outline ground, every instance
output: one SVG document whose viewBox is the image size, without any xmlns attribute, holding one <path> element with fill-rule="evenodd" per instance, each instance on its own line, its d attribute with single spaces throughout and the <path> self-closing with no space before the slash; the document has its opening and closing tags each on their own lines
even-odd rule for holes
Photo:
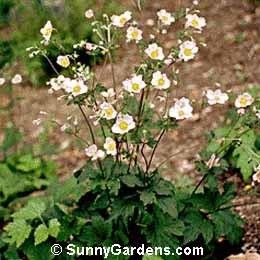
<svg viewBox="0 0 260 260">
<path fill-rule="evenodd" d="M 216 82 L 220 83 L 221 89 L 226 91 L 231 90 L 236 93 L 246 89 L 252 85 L 260 85 L 260 5 L 257 7 L 249 1 L 243 0 L 202 0 L 200 5 L 201 15 L 207 19 L 208 27 L 200 38 L 207 43 L 207 47 L 202 48 L 197 58 L 182 68 L 180 72 L 181 83 L 176 88 L 176 96 L 187 96 L 195 100 L 200 99 L 203 91 L 208 88 L 214 88 Z M 161 146 L 156 155 L 155 165 L 159 163 L 172 154 L 176 154 L 165 167 L 165 176 L 174 180 L 178 177 L 188 173 L 189 178 L 197 180 L 198 176 L 194 168 L 194 161 L 205 143 L 205 132 L 221 124 L 224 119 L 225 109 L 217 108 L 205 109 L 192 120 L 182 123 L 180 128 L 164 138 Z M 29 86 L 15 87 L 15 94 L 24 98 L 15 110 L 15 118 L 25 134 L 27 142 L 35 141 L 40 128 L 32 125 L 32 121 L 39 117 L 39 111 L 46 111 L 62 121 L 71 114 L 79 115 L 76 109 L 68 110 L 62 101 L 57 101 L 57 96 L 49 95 L 46 88 L 37 89 Z M 65 151 L 54 157 L 60 165 L 59 172 L 64 178 L 83 164 L 86 158 L 80 149 L 74 145 L 70 138 L 57 130 L 51 134 L 53 142 Z M 246 220 L 246 233 L 242 250 L 259 250 L 259 209 L 259 204 L 236 208 Z M 134 67 L 137 62 L 135 50 L 132 46 L 124 49 L 124 57 L 121 53 L 116 57 L 115 68 L 118 82 L 124 80 L 129 74 L 130 69 Z M 149 1 L 142 14 L 138 14 L 139 18 L 145 22 L 148 18 L 153 18 L 156 11 L 163 8 L 171 10 L 175 10 L 178 6 L 189 6 L 190 1 L 181 1 L 162 0 L 158 1 Z M 95 69 L 103 74 L 102 80 L 107 86 L 111 86 L 110 71 L 109 66 L 101 67 Z M 164 41 L 166 49 L 175 40 L 174 35 L 169 32 Z M 237 201 L 246 203 L 248 198 L 241 194 Z M 240 180 L 235 180 L 242 191 L 243 185 Z M 260 202 L 259 198 L 253 198 L 253 202 Z M 129 6 L 131 2 L 124 0 L 125 4 Z"/>
</svg>

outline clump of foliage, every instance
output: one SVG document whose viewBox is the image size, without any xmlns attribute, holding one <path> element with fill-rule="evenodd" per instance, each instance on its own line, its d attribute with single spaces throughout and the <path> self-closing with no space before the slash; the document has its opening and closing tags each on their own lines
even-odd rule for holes
<svg viewBox="0 0 260 260">
<path fill-rule="evenodd" d="M 225 184 L 224 189 L 220 194 L 216 186 L 206 186 L 199 192 L 190 194 L 174 188 L 172 183 L 163 179 L 157 172 L 152 172 L 148 175 L 139 168 L 132 168 L 130 174 L 126 163 L 117 164 L 111 159 L 105 159 L 102 164 L 103 172 L 91 162 L 63 184 L 56 184 L 50 187 L 44 197 L 31 199 L 26 205 L 12 215 L 12 221 L 4 228 L 6 232 L 2 236 L 2 240 L 6 243 L 2 250 L 9 245 L 4 255 L 17 258 L 25 256 L 29 259 L 53 259 L 50 250 L 53 243 L 59 243 L 65 249 L 72 236 L 73 243 L 79 246 L 110 246 L 116 243 L 125 246 L 139 246 L 143 243 L 147 246 L 168 246 L 173 249 L 179 246 L 190 245 L 203 246 L 206 253 L 213 253 L 216 240 L 224 236 L 232 243 L 238 242 L 242 233 L 240 218 L 229 210 L 231 200 L 235 195 L 233 184 Z M 167 256 L 167 259 L 179 259 L 175 257 Z M 118 259 L 129 259 L 126 255 Z M 66 251 L 60 257 L 66 258 Z M 210 174 L 215 174 L 213 169 Z"/>
<path fill-rule="evenodd" d="M 20 138 L 20 133 L 17 129 L 13 128 L 6 128 L 6 132 L 3 143 L 0 147 L 1 151 L 5 154 L 4 159 L 0 161 L 0 173 L 1 177 L 0 186 L 0 208 L 5 212 L 1 212 L 0 217 L 6 217 L 5 211 L 9 210 L 8 208 L 15 200 L 20 198 L 29 194 L 33 191 L 42 189 L 44 187 L 48 186 L 52 181 L 56 180 L 55 172 L 56 166 L 52 161 L 47 161 L 39 157 L 35 156 L 30 152 L 18 152 L 7 154 L 9 149 L 11 149 L 13 145 L 17 145 Z"/>
<path fill-rule="evenodd" d="M 45 188 L 52 182 L 57 180 L 55 173 L 56 171 L 56 166 L 54 162 L 50 160 L 46 160 L 43 156 L 35 155 L 33 151 L 33 147 L 25 147 L 21 148 L 23 141 L 22 142 L 23 136 L 19 129 L 15 126 L 15 122 L 13 120 L 13 109 L 17 102 L 17 98 L 13 96 L 13 89 L 12 85 L 7 85 L 5 86 L 1 86 L 1 95 L 3 95 L 7 101 L 6 104 L 0 107 L 0 114 L 6 114 L 8 121 L 5 128 L 3 126 L 4 135 L 3 140 L 0 144 L 0 213 L 0 219 L 6 221 L 10 218 L 10 214 L 15 210 L 18 204 L 33 192 Z M 45 146 L 38 144 L 38 151 L 45 152 L 48 150 L 41 149 Z"/>
<path fill-rule="evenodd" d="M 3 245 L 2 250 L 7 257 L 37 259 L 53 259 L 49 248 L 56 242 L 65 247 L 70 241 L 79 246 L 107 246 L 117 243 L 123 246 L 167 246 L 175 250 L 177 246 L 200 245 L 205 249 L 205 255 L 212 256 L 217 242 L 222 238 L 232 243 L 238 243 L 242 235 L 242 221 L 232 210 L 232 201 L 236 194 L 234 185 L 229 183 L 219 184 L 219 176 L 226 171 L 226 162 L 214 160 L 221 151 L 219 147 L 207 159 L 203 158 L 197 162 L 197 168 L 202 174 L 201 180 L 196 186 L 189 189 L 176 189 L 173 183 L 162 178 L 159 166 L 153 162 L 157 149 L 165 135 L 180 126 L 180 121 L 192 118 L 197 105 L 186 97 L 174 98 L 175 89 L 180 79 L 178 72 L 182 64 L 194 59 L 202 45 L 199 36 L 206 24 L 206 19 L 197 15 L 196 5 L 189 9 L 169 12 L 163 9 L 157 12 L 158 21 L 151 31 L 156 34 L 146 40 L 140 24 L 132 19 L 132 12 L 127 11 L 119 15 L 104 15 L 101 20 L 96 20 L 94 10 L 87 10 L 87 17 L 92 20 L 93 32 L 98 40 L 96 44 L 84 41 L 74 44 L 74 52 L 68 53 L 62 50 L 53 62 L 48 56 L 48 46 L 59 46 L 55 40 L 55 22 L 48 20 L 40 30 L 42 41 L 28 50 L 32 58 L 36 56 L 46 59 L 57 75 L 49 81 L 49 93 L 60 92 L 66 105 L 77 107 L 81 113 L 89 135 L 83 139 L 81 125 L 73 123 L 63 124 L 62 129 L 78 138 L 86 145 L 85 154 L 89 159 L 83 167 L 62 184 L 56 184 L 49 188 L 45 195 L 31 200 L 12 215 L 12 221 L 6 224 L 2 236 Z M 114 65 L 113 54 L 123 44 L 121 34 L 126 34 L 126 45 L 137 49 L 141 59 L 127 79 L 119 83 Z M 94 57 L 104 55 L 106 64 L 110 65 L 112 87 L 102 85 L 102 73 L 96 73 L 95 68 L 91 68 L 81 59 L 83 50 Z M 230 96 L 219 89 L 205 92 L 208 105 L 224 105 Z M 184 28 L 175 35 L 179 39 L 167 50 L 160 41 L 164 34 L 171 30 L 171 25 L 177 23 Z M 235 109 L 249 110 L 257 100 L 250 94 L 246 92 L 235 98 Z M 129 256 L 120 255 L 117 259 L 129 259 Z M 177 256 L 168 255 L 166 259 L 178 259 Z M 67 257 L 64 251 L 60 259 Z M 76 254 L 70 259 L 77 259 Z"/>
<path fill-rule="evenodd" d="M 202 156 L 206 159 L 209 160 L 213 153 L 219 159 L 224 161 L 226 165 L 241 173 L 244 181 L 248 181 L 260 164 L 260 122 L 259 118 L 260 104 L 259 85 L 249 90 L 256 101 L 253 106 L 237 111 L 237 109 L 232 109 L 228 112 L 227 119 L 224 126 L 216 129 L 209 134 L 209 140 L 206 149 L 202 152 Z"/>
<path fill-rule="evenodd" d="M 10 11 L 11 9 L 14 5 L 14 1 L 10 0 L 2 0 L 0 3 L 0 28 L 5 25 L 5 24 L 9 22 L 8 21 L 10 17 Z"/>
</svg>

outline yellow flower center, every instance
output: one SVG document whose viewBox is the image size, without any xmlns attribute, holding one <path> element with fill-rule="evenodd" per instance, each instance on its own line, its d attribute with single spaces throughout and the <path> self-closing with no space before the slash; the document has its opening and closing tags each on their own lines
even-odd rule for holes
<svg viewBox="0 0 260 260">
<path fill-rule="evenodd" d="M 131 36 L 133 39 L 137 39 L 138 37 L 138 32 L 137 31 L 133 31 L 131 34 Z"/>
<path fill-rule="evenodd" d="M 158 56 L 159 55 L 158 50 L 155 50 L 151 52 L 151 58 L 156 59 Z"/>
<path fill-rule="evenodd" d="M 165 84 L 165 80 L 162 78 L 161 77 L 158 81 L 158 85 L 161 86 L 163 86 Z"/>
<path fill-rule="evenodd" d="M 68 60 L 65 58 L 61 60 L 61 64 L 63 67 L 67 67 L 69 64 Z"/>
<path fill-rule="evenodd" d="M 187 56 L 192 56 L 192 54 L 193 54 L 191 49 L 187 48 L 185 48 L 184 51 L 184 55 Z"/>
<path fill-rule="evenodd" d="M 198 20 L 194 19 L 193 19 L 191 23 L 193 27 L 198 27 L 199 25 L 199 24 Z"/>
<path fill-rule="evenodd" d="M 114 151 L 116 148 L 116 147 L 115 143 L 110 143 L 108 146 L 108 150 L 110 151 Z"/>
<path fill-rule="evenodd" d="M 168 20 L 168 16 L 162 16 L 162 21 L 167 22 L 168 22 L 169 18 Z"/>
<path fill-rule="evenodd" d="M 178 113 L 180 117 L 184 116 L 185 114 L 183 110 L 180 110 Z"/>
<path fill-rule="evenodd" d="M 125 121 L 121 121 L 119 124 L 119 128 L 124 131 L 128 130 L 128 123 Z"/>
<path fill-rule="evenodd" d="M 247 106 L 248 101 L 246 97 L 242 97 L 240 100 L 241 107 L 242 106 Z"/>
<path fill-rule="evenodd" d="M 128 20 L 124 17 L 121 17 L 120 20 L 120 24 L 124 25 L 127 21 Z"/>
<path fill-rule="evenodd" d="M 140 85 L 138 83 L 134 83 L 132 84 L 132 88 L 135 92 L 136 91 L 140 90 Z"/>
<path fill-rule="evenodd" d="M 109 108 L 105 110 L 105 113 L 107 117 L 111 117 L 113 114 L 113 109 L 111 108 Z"/>
<path fill-rule="evenodd" d="M 78 86 L 74 86 L 73 88 L 73 92 L 76 93 L 80 93 L 81 89 L 80 86 L 76 85 Z"/>
<path fill-rule="evenodd" d="M 52 33 L 52 28 L 46 28 L 44 32 L 45 37 L 46 36 L 50 36 Z"/>
</svg>

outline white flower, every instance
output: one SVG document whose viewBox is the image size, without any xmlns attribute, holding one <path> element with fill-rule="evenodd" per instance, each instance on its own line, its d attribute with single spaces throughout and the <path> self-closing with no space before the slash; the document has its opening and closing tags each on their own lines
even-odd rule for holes
<svg viewBox="0 0 260 260">
<path fill-rule="evenodd" d="M 151 59 L 156 60 L 163 60 L 165 56 L 164 55 L 162 47 L 160 47 L 155 43 L 151 44 L 145 49 L 145 52 Z"/>
<path fill-rule="evenodd" d="M 229 98 L 227 94 L 222 92 L 220 89 L 218 89 L 214 91 L 210 90 L 207 90 L 206 95 L 206 96 L 208 100 L 208 104 L 210 105 L 221 104 L 225 104 L 228 100 Z"/>
<path fill-rule="evenodd" d="M 57 78 L 51 78 L 49 82 L 46 82 L 48 83 L 46 84 L 51 86 L 51 90 L 56 91 L 60 90 L 61 88 L 59 84 L 57 82 Z"/>
<path fill-rule="evenodd" d="M 160 32 L 163 34 L 167 34 L 167 30 L 165 29 L 164 29 Z"/>
<path fill-rule="evenodd" d="M 16 74 L 11 80 L 11 83 L 14 84 L 20 84 L 22 81 L 22 76 L 20 74 Z"/>
<path fill-rule="evenodd" d="M 105 154 L 103 150 L 98 150 L 97 146 L 94 144 L 85 149 L 85 153 L 88 157 L 92 158 L 91 160 L 93 161 L 99 159 L 103 159 L 105 156 Z"/>
<path fill-rule="evenodd" d="M 66 132 L 67 130 L 71 128 L 71 125 L 67 123 L 63 124 L 60 128 L 60 129 L 62 132 Z"/>
<path fill-rule="evenodd" d="M 254 174 L 252 178 L 253 180 L 253 182 L 258 183 L 260 183 L 260 170 L 258 171 Z"/>
<path fill-rule="evenodd" d="M 110 89 L 106 89 L 108 90 L 106 91 L 101 92 L 101 95 L 106 98 L 114 97 L 115 96 L 115 92 L 113 88 L 108 88 Z"/>
<path fill-rule="evenodd" d="M 90 157 L 94 156 L 97 151 L 98 150 L 96 145 L 94 144 L 85 149 L 85 152 L 88 157 Z"/>
<path fill-rule="evenodd" d="M 142 40 L 142 34 L 143 32 L 139 29 L 135 27 L 131 26 L 127 29 L 127 41 L 129 41 L 133 40 L 137 42 L 140 42 L 138 41 Z"/>
<path fill-rule="evenodd" d="M 130 79 L 126 79 L 128 80 L 123 81 L 123 86 L 125 90 L 131 93 L 140 93 L 142 89 L 146 87 L 146 83 L 143 81 L 142 76 L 143 75 L 132 75 L 134 76 Z"/>
<path fill-rule="evenodd" d="M 220 166 L 219 165 L 220 158 L 215 155 L 217 154 L 212 154 L 210 158 L 206 163 L 207 167 L 210 169 L 214 167 Z"/>
<path fill-rule="evenodd" d="M 85 47 L 87 51 L 93 51 L 97 49 L 98 47 L 98 46 L 92 43 L 87 43 L 89 42 L 85 43 Z"/>
<path fill-rule="evenodd" d="M 153 24 L 155 24 L 153 19 L 147 19 L 146 21 L 146 25 L 151 27 L 155 25 Z"/>
<path fill-rule="evenodd" d="M 90 19 L 94 17 L 94 13 L 92 9 L 88 9 L 85 13 L 85 17 L 88 19 Z"/>
<path fill-rule="evenodd" d="M 179 58 L 185 61 L 188 61 L 194 58 L 196 53 L 198 52 L 198 48 L 195 41 L 185 41 L 180 45 L 180 49 Z"/>
<path fill-rule="evenodd" d="M 246 112 L 247 111 L 243 108 L 241 108 L 237 110 L 237 113 L 240 115 L 244 115 Z"/>
<path fill-rule="evenodd" d="M 70 63 L 69 57 L 67 55 L 63 56 L 62 57 L 61 55 L 57 57 L 57 64 L 61 66 L 62 67 L 66 68 L 69 67 Z"/>
<path fill-rule="evenodd" d="M 162 24 L 167 25 L 171 25 L 174 21 L 175 23 L 175 18 L 173 17 L 171 13 L 168 12 L 164 9 L 163 9 L 159 11 L 158 10 L 157 15 L 159 19 L 162 23 Z"/>
<path fill-rule="evenodd" d="M 104 149 L 105 149 L 107 154 L 110 155 L 115 156 L 117 153 L 116 143 L 115 140 L 109 137 L 107 137 L 104 144 Z"/>
<path fill-rule="evenodd" d="M 239 95 L 235 101 L 235 107 L 240 108 L 244 108 L 251 105 L 254 101 L 254 98 L 248 93 L 246 92 L 241 95 Z"/>
<path fill-rule="evenodd" d="M 174 118 L 177 120 L 187 119 L 192 117 L 192 113 L 193 109 L 188 98 L 182 97 L 182 98 L 176 101 L 173 107 L 170 108 L 169 112 L 169 116 Z"/>
<path fill-rule="evenodd" d="M 118 134 L 124 134 L 135 128 L 136 125 L 133 119 L 133 117 L 127 114 L 119 114 L 116 120 L 116 122 L 112 127 L 112 132 Z"/>
<path fill-rule="evenodd" d="M 69 79 L 65 81 L 65 87 L 67 92 L 72 94 L 73 96 L 77 96 L 82 94 L 87 93 L 88 89 L 88 87 L 86 86 L 82 80 L 71 80 Z"/>
<path fill-rule="evenodd" d="M 46 43 L 48 43 L 50 40 L 52 33 L 54 29 L 52 25 L 51 21 L 47 21 L 47 23 L 43 26 L 45 27 L 41 28 L 40 32 L 42 35 Z"/>
<path fill-rule="evenodd" d="M 36 119 L 32 121 L 33 125 L 39 126 L 42 122 L 42 120 L 43 119 L 40 118 Z"/>
<path fill-rule="evenodd" d="M 256 111 L 256 116 L 259 120 L 260 118 L 260 110 Z"/>
<path fill-rule="evenodd" d="M 100 105 L 101 111 L 101 117 L 106 118 L 104 119 L 110 120 L 116 118 L 117 114 L 117 113 L 113 106 L 110 104 L 106 102 L 105 102 Z"/>
<path fill-rule="evenodd" d="M 69 78 L 65 78 L 63 75 L 59 75 L 57 78 L 53 78 L 49 80 L 51 81 L 47 82 L 47 85 L 50 85 L 52 90 L 55 91 L 57 91 L 63 88 L 65 88 L 64 83 L 65 81 L 69 81 L 70 80 Z"/>
<path fill-rule="evenodd" d="M 196 14 L 187 14 L 186 17 L 187 20 L 185 25 L 186 29 L 188 27 L 192 27 L 200 31 L 202 30 L 202 28 L 206 26 L 206 21 L 204 17 L 200 17 Z"/>
<path fill-rule="evenodd" d="M 5 78 L 0 78 L 0 86 L 2 86 L 5 82 Z"/>
<path fill-rule="evenodd" d="M 168 66 L 172 64 L 174 61 L 175 60 L 172 54 L 169 54 L 165 60 L 164 62 L 166 66 L 167 65 Z"/>
<path fill-rule="evenodd" d="M 117 27 L 121 27 L 120 28 L 124 27 L 126 23 L 132 19 L 132 13 L 129 11 L 124 12 L 123 14 L 119 15 L 113 15 L 111 18 L 112 24 Z"/>
<path fill-rule="evenodd" d="M 95 156 L 92 157 L 92 160 L 102 159 L 106 158 L 104 157 L 106 156 L 104 151 L 102 150 L 98 150 Z"/>
<path fill-rule="evenodd" d="M 171 84 L 169 79 L 168 78 L 166 74 L 159 71 L 157 71 L 153 73 L 151 84 L 157 89 L 167 89 L 169 88 Z"/>
</svg>

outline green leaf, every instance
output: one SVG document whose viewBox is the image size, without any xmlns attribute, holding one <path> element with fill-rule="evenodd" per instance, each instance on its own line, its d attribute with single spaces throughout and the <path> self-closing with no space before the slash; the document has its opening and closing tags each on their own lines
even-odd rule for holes
<svg viewBox="0 0 260 260">
<path fill-rule="evenodd" d="M 49 191 L 53 196 L 56 203 L 60 203 L 69 199 L 73 201 L 77 201 L 87 192 L 89 187 L 88 186 L 87 180 L 83 181 L 79 183 L 78 182 L 76 178 L 72 177 L 64 182 L 64 183 L 53 184 L 49 189 Z"/>
<path fill-rule="evenodd" d="M 157 204 L 160 209 L 165 213 L 168 213 L 171 217 L 176 218 L 178 214 L 177 209 L 176 202 L 174 198 L 166 197 L 168 198 L 159 198 Z"/>
<path fill-rule="evenodd" d="M 5 129 L 5 133 L 4 140 L 1 146 L 0 145 L 0 150 L 7 152 L 10 148 L 19 143 L 22 137 L 21 133 L 20 132 L 16 127 L 13 126 Z"/>
<path fill-rule="evenodd" d="M 191 211 L 190 213 L 186 215 L 185 220 L 185 222 L 189 223 L 191 225 L 186 225 L 186 228 L 184 234 L 184 244 L 192 242 L 196 240 L 200 234 L 202 234 L 205 240 L 209 240 L 212 238 L 213 232 L 213 227 L 207 221 L 203 215 L 199 212 L 195 211 Z M 206 229 L 209 228 L 209 230 Z"/>
<path fill-rule="evenodd" d="M 10 260 L 14 259 L 12 260 L 16 259 L 20 259 L 17 251 L 19 251 L 14 247 L 16 246 L 9 246 L 6 252 L 5 251 L 4 256 L 5 258 L 4 259 Z"/>
<path fill-rule="evenodd" d="M 184 226 L 183 222 L 179 220 L 173 220 L 169 215 L 163 214 L 160 212 L 162 211 L 157 208 L 155 208 L 154 212 L 153 221 L 154 223 L 146 227 L 148 228 L 144 230 L 144 231 L 149 243 L 154 246 L 168 246 L 172 247 L 179 246 L 180 244 L 180 240 L 177 236 L 183 236 Z"/>
<path fill-rule="evenodd" d="M 11 223 L 10 223 L 4 228 L 10 238 L 9 241 L 10 244 L 15 243 L 16 243 L 17 248 L 20 247 L 29 236 L 31 231 L 31 226 L 27 224 L 25 220 L 19 219 L 18 219 Z"/>
<path fill-rule="evenodd" d="M 142 186 L 142 183 L 139 178 L 135 175 L 127 175 L 123 176 L 120 178 L 123 183 L 129 187 L 133 187 L 132 188 L 136 186 Z"/>
<path fill-rule="evenodd" d="M 186 244 L 192 242 L 196 240 L 200 234 L 200 233 L 199 229 L 190 227 L 186 229 L 184 233 L 184 244 Z"/>
<path fill-rule="evenodd" d="M 243 145 L 241 145 L 241 146 L 234 150 L 233 156 L 236 157 L 237 155 L 236 167 L 240 169 L 244 180 L 246 181 L 252 175 L 254 168 L 253 170 L 253 166 L 251 162 L 251 158 L 249 153 L 247 149 L 248 148 Z"/>
<path fill-rule="evenodd" d="M 155 194 L 152 192 L 147 191 L 143 191 L 142 193 L 141 191 L 140 198 L 140 200 L 144 203 L 145 207 L 146 205 L 154 203 L 156 200 Z"/>
<path fill-rule="evenodd" d="M 159 195 L 171 195 L 174 190 L 174 188 L 172 184 L 173 183 L 167 182 L 164 180 L 160 180 L 160 182 L 155 186 L 154 191 Z"/>
<path fill-rule="evenodd" d="M 51 219 L 49 222 L 49 227 L 48 229 L 49 235 L 55 238 L 57 238 L 58 235 L 60 230 L 60 225 L 61 225 L 59 221 L 56 219 Z"/>
<path fill-rule="evenodd" d="M 37 218 L 39 218 L 46 209 L 46 207 L 45 202 L 40 199 L 32 199 L 34 200 L 30 200 L 26 206 L 22 208 L 18 211 L 13 214 L 12 216 L 14 219 L 18 219 L 31 220 Z"/>
<path fill-rule="evenodd" d="M 50 249 L 52 245 L 47 243 L 48 242 L 44 242 L 36 246 L 34 244 L 33 238 L 29 238 L 31 239 L 26 240 L 22 247 L 25 255 L 26 255 L 27 259 L 32 260 L 50 260 L 54 258 L 54 257 L 52 254 Z"/>
<path fill-rule="evenodd" d="M 16 166 L 17 169 L 24 172 L 28 172 L 35 171 L 41 167 L 41 160 L 38 158 L 33 158 L 32 154 L 27 154 L 19 158 L 19 161 L 17 165 Z"/>
<path fill-rule="evenodd" d="M 80 240 L 84 242 L 88 242 L 89 245 L 104 245 L 105 241 L 110 238 L 110 237 L 112 233 L 112 224 L 109 222 L 104 221 L 104 219 L 102 217 L 98 216 L 92 218 L 91 225 L 88 225 L 84 227 L 82 233 L 80 237 Z"/>
<path fill-rule="evenodd" d="M 204 220 L 203 224 L 200 226 L 201 232 L 206 244 L 207 244 L 212 240 L 214 233 L 213 233 L 214 231 L 213 226 L 209 221 L 205 220 Z"/>
<path fill-rule="evenodd" d="M 107 186 L 109 189 L 110 193 L 115 195 L 116 196 L 118 195 L 120 188 L 120 181 L 117 179 L 118 180 L 114 180 L 107 182 Z"/>
<path fill-rule="evenodd" d="M 36 229 L 34 233 L 35 243 L 33 244 L 37 245 L 47 240 L 49 235 L 48 230 L 48 229 L 45 224 L 40 224 Z"/>
<path fill-rule="evenodd" d="M 169 227 L 169 230 L 171 234 L 178 236 L 183 236 L 184 228 L 184 223 L 180 220 L 171 220 L 171 222 L 168 227 Z"/>
<path fill-rule="evenodd" d="M 233 244 L 237 243 L 239 242 L 241 238 L 243 233 L 242 230 L 242 226 L 243 222 L 238 215 L 233 214 L 231 211 L 227 210 L 219 211 L 212 214 L 212 220 L 214 224 L 216 236 L 219 237 L 224 236 Z"/>
</svg>

